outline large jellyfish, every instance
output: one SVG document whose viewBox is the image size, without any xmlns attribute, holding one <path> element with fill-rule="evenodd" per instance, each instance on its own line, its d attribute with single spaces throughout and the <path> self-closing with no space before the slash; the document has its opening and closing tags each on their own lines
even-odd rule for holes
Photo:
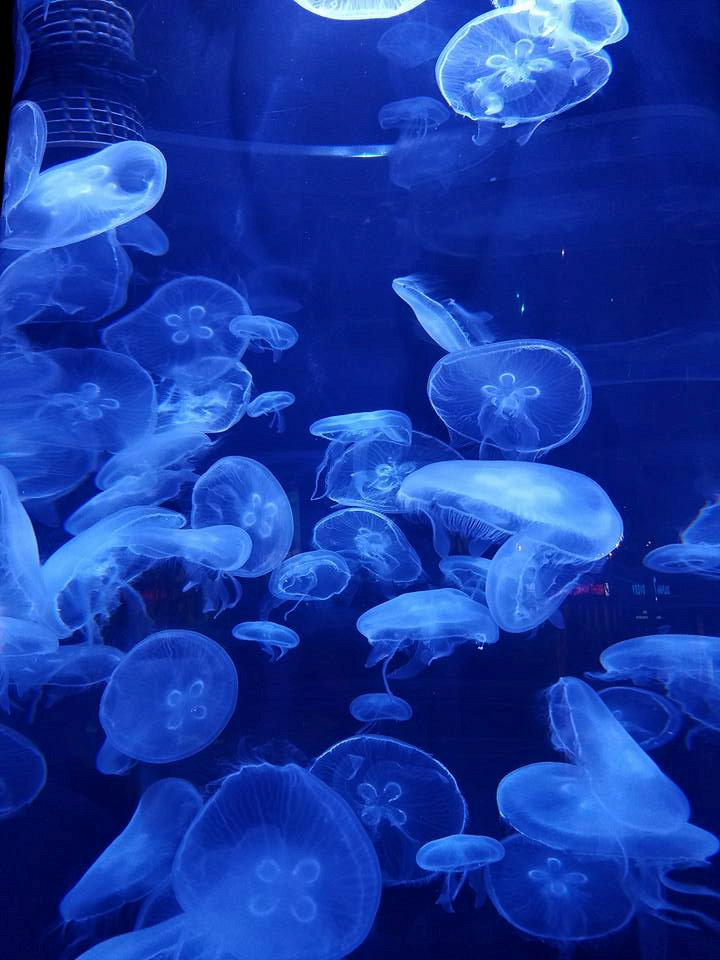
<svg viewBox="0 0 720 960">
<path fill-rule="evenodd" d="M 313 544 L 318 548 L 334 551 L 342 555 L 352 568 L 361 569 L 372 579 L 384 584 L 409 584 L 420 578 L 422 571 L 420 559 L 402 531 L 390 519 L 375 511 L 358 508 L 348 508 L 337 511 L 318 521 L 313 530 Z"/>
<path fill-rule="evenodd" d="M 287 554 L 293 539 L 294 525 L 292 509 L 282 486 L 268 469 L 256 461 L 245 457 L 226 457 L 217 461 L 199 478 L 193 489 L 191 522 L 193 527 L 198 528 L 220 524 L 241 526 L 250 536 L 252 548 L 248 561 L 238 573 L 244 577 L 259 577 L 275 569 Z"/>
<path fill-rule="evenodd" d="M 169 778 L 157 781 L 145 790 L 128 825 L 100 855 L 62 900 L 60 910 L 65 921 L 89 919 L 120 908 L 123 904 L 139 900 L 169 879 L 175 854 L 185 833 L 202 806 L 202 800 L 197 790 L 184 779 Z"/>
<path fill-rule="evenodd" d="M 674 543 L 657 547 L 644 556 L 642 565 L 655 572 L 666 574 L 681 574 L 698 576 L 704 579 L 713 580 L 720 580 L 720 544 L 708 543 Z"/>
<path fill-rule="evenodd" d="M 29 192 L 6 215 L 1 246 L 23 250 L 52 248 L 85 240 L 134 219 L 154 207 L 164 193 L 167 171 L 165 159 L 160 151 L 150 144 L 140 141 L 123 141 L 111 145 L 93 154 L 51 167 L 38 176 Z"/>
<path fill-rule="evenodd" d="M 246 766 L 225 779 L 188 830 L 174 862 L 172 888 L 183 913 L 169 920 L 105 942 L 83 954 L 81 960 L 108 960 L 120 957 L 148 960 L 159 955 L 218 957 L 246 960 L 340 960 L 355 950 L 370 933 L 380 901 L 381 881 L 378 859 L 369 840 L 348 804 L 321 781 L 295 765 L 277 767 L 266 763 Z"/>
<path fill-rule="evenodd" d="M 682 717 L 680 711 L 670 700 L 655 692 L 629 687 L 617 686 L 599 691 L 599 696 L 624 728 L 645 751 L 652 750 L 664 745 L 674 739 L 682 725 Z"/>
<path fill-rule="evenodd" d="M 370 667 L 382 661 L 387 665 L 398 652 L 407 651 L 409 658 L 407 663 L 398 669 L 390 676 L 407 677 L 419 672 L 435 660 L 449 656 L 461 644 L 470 643 L 481 649 L 486 645 L 498 642 L 499 631 L 488 610 L 484 605 L 472 600 L 460 591 L 450 588 L 440 588 L 406 593 L 386 601 L 362 614 L 357 622 L 357 630 L 368 639 L 371 649 L 365 666 Z"/>
<path fill-rule="evenodd" d="M 392 283 L 392 289 L 400 298 L 410 306 L 416 318 L 428 335 L 441 347 L 448 352 L 456 351 L 490 342 L 495 338 L 490 327 L 492 316 L 485 312 L 471 313 L 454 300 L 436 300 L 429 292 L 436 284 L 432 278 L 414 275 L 395 278 Z"/>
<path fill-rule="evenodd" d="M 278 565 L 273 571 L 268 584 L 268 589 L 271 595 L 281 602 L 290 601 L 297 604 L 306 601 L 324 601 L 342 592 L 347 586 L 352 576 L 351 570 L 343 556 L 331 550 L 317 549 L 291 556 Z"/>
<path fill-rule="evenodd" d="M 510 632 L 524 632 L 544 622 L 559 607 L 580 575 L 617 547 L 623 532 L 622 520 L 604 490 L 586 476 L 560 468 L 536 463 L 488 461 L 482 462 L 465 461 L 429 464 L 407 477 L 399 488 L 398 501 L 404 509 L 425 513 L 432 522 L 436 547 L 442 556 L 449 554 L 450 537 L 455 534 L 469 541 L 473 553 L 482 554 L 489 544 L 509 537 L 493 557 L 488 570 L 486 593 L 489 609 L 500 627 Z"/>
<path fill-rule="evenodd" d="M 564 43 L 562 35 L 554 32 L 544 35 L 537 30 L 530 4 L 518 4 L 511 7 L 490 11 L 468 22 L 454 35 L 440 55 L 436 65 L 436 79 L 443 96 L 456 112 L 479 122 L 494 122 L 509 127 L 522 123 L 538 124 L 588 99 L 602 87 L 610 77 L 612 64 L 605 51 L 598 51 L 574 34 L 571 44 Z"/>
<path fill-rule="evenodd" d="M 398 740 L 384 736 L 362 735 L 341 741 L 320 755 L 312 765 L 311 772 L 330 786 L 350 804 L 369 834 L 379 857 L 384 884 L 389 886 L 426 882 L 429 876 L 416 864 L 416 855 L 422 845 L 434 839 L 463 831 L 467 817 L 466 803 L 452 774 L 438 760 L 416 747 Z"/>
<path fill-rule="evenodd" d="M 269 657 L 271 662 L 277 661 L 289 651 L 299 645 L 300 639 L 297 633 L 289 627 L 269 621 L 247 621 L 235 625 L 232 630 L 232 635 L 235 639 L 245 642 L 258 643 Z"/>
<path fill-rule="evenodd" d="M 505 850 L 502 844 L 490 837 L 470 834 L 456 834 L 428 842 L 419 849 L 416 856 L 417 865 L 432 874 L 440 873 L 445 875 L 443 890 L 436 902 L 449 912 L 453 910 L 452 905 L 469 874 L 478 872 L 485 866 L 504 858 Z"/>
<path fill-rule="evenodd" d="M 34 800 L 45 785 L 47 772 L 46 763 L 42 754 L 34 744 L 20 733 L 4 725 L 0 725 L 0 819 L 9 817 Z"/>
<path fill-rule="evenodd" d="M 421 5 L 426 0 L 294 0 L 298 5 L 312 13 L 325 18 L 337 20 L 366 20 L 391 18 L 405 13 Z"/>
<path fill-rule="evenodd" d="M 132 649 L 112 674 L 100 703 L 100 721 L 112 747 L 124 755 L 149 763 L 167 763 L 190 756 L 204 749 L 222 732 L 236 708 L 238 680 L 233 662 L 221 646 L 204 635 L 188 630 L 166 630 L 151 635 Z"/>
<path fill-rule="evenodd" d="M 591 408 L 591 386 L 585 370 L 574 355 L 558 344 L 536 339 L 501 342 L 454 352 L 438 361 L 428 377 L 428 395 L 432 405 L 451 433 L 492 446 L 511 456 L 538 457 L 569 441 L 581 430 L 587 419 Z"/>
<path fill-rule="evenodd" d="M 503 840 L 504 856 L 489 865 L 486 873 L 488 894 L 497 911 L 510 923 L 523 932 L 542 939 L 562 944 L 607 936 L 627 925 L 635 912 L 631 901 L 623 890 L 623 859 L 604 859 L 582 856 L 535 843 L 517 834 Z"/>
</svg>

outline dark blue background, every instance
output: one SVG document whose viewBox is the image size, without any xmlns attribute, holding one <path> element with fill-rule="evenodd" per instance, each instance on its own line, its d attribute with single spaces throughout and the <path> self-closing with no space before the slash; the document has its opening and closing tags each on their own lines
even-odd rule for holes
<svg viewBox="0 0 720 960">
<path fill-rule="evenodd" d="M 440 355 L 390 288 L 392 277 L 418 271 L 441 276 L 449 296 L 494 314 L 496 336 L 552 338 L 582 353 L 582 345 L 642 337 L 673 328 L 718 323 L 720 218 L 719 9 L 703 0 L 626 0 L 630 36 L 609 50 L 615 69 L 607 86 L 588 102 L 542 126 L 523 148 L 508 131 L 473 149 L 471 123 L 454 117 L 441 133 L 460 138 L 473 166 L 407 190 L 390 182 L 388 160 L 308 156 L 303 145 L 390 143 L 375 119 L 383 103 L 413 95 L 436 95 L 432 62 L 408 71 L 393 67 L 375 49 L 389 22 L 337 23 L 312 16 L 288 0 L 135 0 L 136 50 L 147 77 L 142 106 L 150 139 L 167 154 L 168 190 L 153 215 L 171 237 L 170 253 L 158 261 L 136 254 L 130 307 L 173 276 L 198 273 L 247 284 L 258 313 L 265 295 L 298 299 L 300 343 L 278 363 L 250 360 L 258 389 L 290 389 L 298 396 L 283 434 L 270 433 L 266 421 L 244 420 L 218 443 L 213 456 L 239 453 L 259 458 L 277 474 L 296 507 L 297 549 L 308 549 L 310 530 L 329 504 L 308 501 L 323 444 L 309 437 L 307 425 L 321 415 L 385 407 L 404 409 L 418 429 L 445 436 L 425 397 L 426 374 Z M 713 583 L 674 577 L 668 597 L 657 598 L 641 560 L 648 546 L 674 541 L 705 500 L 720 492 L 720 382 L 638 382 L 595 389 L 592 415 L 580 436 L 547 460 L 589 474 L 606 489 L 624 516 L 627 538 L 595 581 L 610 588 L 568 599 L 563 631 L 547 625 L 531 638 L 507 636 L 482 654 L 463 650 L 397 689 L 415 708 L 413 721 L 391 732 L 433 753 L 454 772 L 470 805 L 472 831 L 502 837 L 494 793 L 500 777 L 520 764 L 552 758 L 540 691 L 560 675 L 592 669 L 605 645 L 658 628 L 720 634 L 720 595 Z M 358 614 L 383 598 L 366 588 L 347 601 L 300 608 L 288 621 L 303 637 L 300 648 L 270 667 L 258 650 L 235 651 L 240 681 L 239 710 L 220 739 L 199 757 L 166 768 L 141 766 L 123 779 L 96 774 L 93 757 L 102 740 L 93 692 L 37 711 L 32 725 L 17 713 L 11 721 L 43 748 L 49 765 L 48 786 L 31 807 L 0 826 L 4 868 L 0 873 L 3 960 L 41 960 L 79 953 L 76 937 L 100 938 L 132 927 L 133 911 L 86 929 L 60 929 L 57 905 L 62 895 L 127 821 L 143 786 L 162 775 L 186 775 L 202 788 L 244 757 L 312 757 L 357 728 L 346 710 L 349 700 L 379 684 L 363 667 L 365 643 L 353 627 Z M 382 960 L 404 953 L 418 960 L 554 957 L 556 949 L 523 937 L 486 905 L 475 912 L 469 892 L 451 917 L 433 906 L 435 888 L 386 890 L 375 929 L 355 957 Z M 614 938 L 577 948 L 577 957 L 678 960 L 718 957 L 718 940 L 642 917 Z M 170 571 L 160 571 L 141 584 L 157 626 L 197 627 L 222 641 L 236 621 L 255 618 L 264 599 L 262 584 L 251 583 L 239 608 L 208 624 Z M 694 823 L 718 832 L 718 741 L 700 737 L 689 751 L 680 739 L 654 755 L 691 798 Z M 452 31 L 489 7 L 487 1 L 430 0 L 407 17 Z M 438 583 L 435 561 L 425 528 L 404 525 Z M 38 523 L 38 537 L 45 555 L 63 538 L 62 529 Z M 67 327 L 55 335 L 70 344 L 94 343 L 95 334 Z M 90 483 L 60 505 L 63 516 L 93 492 Z M 120 615 L 105 637 L 122 647 L 124 626 Z M 698 882 L 720 884 L 720 870 L 696 871 Z M 285 151 L 258 144 L 297 145 Z M 708 368 L 707 349 L 697 365 Z"/>
</svg>

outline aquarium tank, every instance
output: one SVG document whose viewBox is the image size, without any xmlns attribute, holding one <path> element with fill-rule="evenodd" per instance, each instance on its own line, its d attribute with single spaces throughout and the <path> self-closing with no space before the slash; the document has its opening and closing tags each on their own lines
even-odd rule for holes
<svg viewBox="0 0 720 960">
<path fill-rule="evenodd" d="M 637 0 L 6 0 L 1 16 L 8 51 L 2 81 L 4 170 L 0 244 L 0 960 L 718 960 L 720 948 L 720 11 L 713 3 Z"/>
</svg>

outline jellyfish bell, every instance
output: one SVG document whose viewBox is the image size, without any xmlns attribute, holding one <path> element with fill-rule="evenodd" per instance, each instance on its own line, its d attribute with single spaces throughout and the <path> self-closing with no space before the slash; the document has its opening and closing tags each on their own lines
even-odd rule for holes
<svg viewBox="0 0 720 960">
<path fill-rule="evenodd" d="M 344 21 L 382 19 L 395 17 L 410 11 L 421 5 L 426 0 L 294 0 L 300 7 L 321 17 Z"/>
<path fill-rule="evenodd" d="M 45 151 L 47 136 L 47 123 L 42 109 L 34 101 L 22 100 L 14 105 L 9 118 L 8 134 L 3 185 L 2 220 L 5 221 L 12 211 L 33 189 L 40 174 L 40 169 Z"/>
<path fill-rule="evenodd" d="M 599 691 L 599 696 L 614 716 L 643 749 L 647 751 L 656 749 L 675 739 L 682 725 L 682 716 L 679 710 L 670 700 L 655 692 L 629 687 L 616 686 L 607 688 Z"/>
<path fill-rule="evenodd" d="M 680 538 L 683 543 L 694 544 L 720 544 L 720 503 L 716 500 L 705 505 L 699 512 L 697 517 L 682 531 Z"/>
<path fill-rule="evenodd" d="M 377 51 L 392 63 L 403 68 L 410 69 L 436 58 L 446 43 L 447 35 L 444 31 L 429 24 L 412 21 L 400 21 L 384 32 L 377 44 Z"/>
<path fill-rule="evenodd" d="M 297 633 L 287 626 L 267 621 L 247 621 L 235 625 L 232 629 L 232 635 L 235 639 L 246 642 L 258 643 L 270 658 L 270 662 L 274 662 L 299 645 L 300 639 Z"/>
<path fill-rule="evenodd" d="M 272 596 L 281 601 L 293 601 L 297 603 L 308 601 L 325 601 L 342 592 L 347 586 L 352 576 L 351 570 L 343 556 L 333 551 L 321 549 L 316 549 L 289 557 L 276 567 L 269 580 L 268 589 Z"/>
<path fill-rule="evenodd" d="M 273 318 L 246 313 L 231 320 L 229 327 L 230 333 L 242 343 L 246 343 L 251 347 L 259 351 L 268 350 L 273 353 L 274 359 L 278 359 L 280 353 L 294 346 L 299 338 L 298 332 L 291 324 Z"/>
<path fill-rule="evenodd" d="M 351 715 L 360 722 L 368 724 L 386 720 L 401 722 L 410 720 L 413 715 L 412 707 L 404 699 L 386 692 L 362 694 L 352 700 L 349 708 Z"/>
<path fill-rule="evenodd" d="M 0 820 L 11 816 L 27 805 L 33 802 L 45 785 L 47 774 L 47 768 L 44 756 L 40 751 L 28 738 L 11 728 L 0 724 Z"/>
<path fill-rule="evenodd" d="M 486 312 L 470 313 L 453 300 L 439 301 L 429 294 L 434 284 L 432 278 L 415 275 L 395 278 L 392 283 L 392 289 L 412 310 L 420 324 L 432 340 L 448 352 L 457 351 L 492 341 L 494 337 L 490 327 L 492 316 Z"/>
<path fill-rule="evenodd" d="M 385 104 L 378 113 L 378 123 L 382 130 L 397 129 L 407 136 L 418 137 L 424 137 L 428 131 L 436 129 L 448 120 L 451 114 L 445 105 L 436 99 L 425 96 L 417 96 Z"/>
<path fill-rule="evenodd" d="M 439 567 L 448 585 L 460 590 L 472 599 L 484 603 L 486 599 L 486 586 L 489 567 L 491 562 L 489 558 L 461 555 L 451 555 L 443 558 L 439 561 Z"/>
<path fill-rule="evenodd" d="M 259 395 L 247 405 L 247 417 L 254 418 L 267 415 L 271 417 L 271 426 L 275 428 L 278 433 L 283 432 L 285 428 L 284 419 L 281 412 L 295 403 L 295 396 L 287 391 L 271 391 Z"/>
<path fill-rule="evenodd" d="M 404 445 L 411 443 L 412 425 L 408 416 L 400 411 L 392 410 L 376 410 L 330 416 L 314 421 L 309 429 L 313 436 L 344 444 L 350 444 L 363 440 L 382 439 Z"/>
<path fill-rule="evenodd" d="M 436 363 L 428 379 L 428 395 L 434 410 L 452 433 L 492 446 L 511 456 L 540 456 L 572 439 L 584 426 L 591 409 L 591 387 L 587 374 L 577 358 L 569 351 L 557 344 L 538 340 L 521 340 L 487 344 L 453 352 Z"/>
<path fill-rule="evenodd" d="M 612 681 L 630 679 L 641 686 L 656 680 L 665 684 L 680 676 L 694 676 L 712 678 L 720 672 L 720 637 L 702 635 L 660 634 L 635 637 L 611 645 L 600 654 L 600 662 L 605 672 L 589 675 L 605 681 Z"/>
<path fill-rule="evenodd" d="M 653 571 L 665 574 L 681 574 L 698 576 L 704 579 L 713 580 L 720 580 L 720 544 L 708 543 L 688 543 L 684 542 L 665 545 L 651 550 L 643 559 L 643 565 Z"/>
<path fill-rule="evenodd" d="M 629 29 L 621 6 L 617 0 L 550 0 L 531 0 L 529 6 L 534 32 L 553 37 L 557 42 L 571 47 L 575 37 L 595 50 L 624 39 Z M 498 8 L 506 8 L 514 5 L 515 0 L 493 0 L 493 5 Z"/>
<path fill-rule="evenodd" d="M 418 866 L 432 874 L 445 874 L 443 890 L 436 902 L 449 912 L 453 912 L 453 903 L 463 886 L 467 876 L 500 859 L 506 854 L 502 844 L 490 837 L 468 834 L 457 834 L 428 842 L 419 849 L 415 857 Z"/>
</svg>

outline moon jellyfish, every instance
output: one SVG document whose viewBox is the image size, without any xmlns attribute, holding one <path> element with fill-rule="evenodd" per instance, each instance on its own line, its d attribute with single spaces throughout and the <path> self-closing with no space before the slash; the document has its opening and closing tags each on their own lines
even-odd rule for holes
<svg viewBox="0 0 720 960">
<path fill-rule="evenodd" d="M 62 900 L 60 910 L 65 921 L 89 919 L 118 909 L 124 904 L 141 899 L 170 878 L 174 856 L 187 829 L 202 807 L 202 799 L 196 789 L 184 779 L 167 778 L 157 781 L 145 790 L 129 823 L 119 835 L 100 855 Z"/>
<path fill-rule="evenodd" d="M 341 509 L 318 521 L 313 530 L 313 545 L 318 548 L 334 551 L 342 555 L 353 569 L 361 569 L 372 579 L 381 583 L 408 584 L 418 580 L 422 574 L 422 565 L 415 551 L 399 527 L 381 513 L 357 508 Z"/>
<path fill-rule="evenodd" d="M 516 928 L 532 936 L 562 944 L 608 936 L 627 925 L 635 912 L 633 905 L 623 890 L 623 860 L 585 857 L 534 843 L 516 834 L 504 840 L 505 856 L 487 867 L 486 879 L 488 894 L 497 911 Z"/>
<path fill-rule="evenodd" d="M 47 773 L 46 763 L 42 754 L 34 744 L 19 732 L 0 724 L 0 820 L 11 816 L 36 798 L 45 785 Z"/>
<path fill-rule="evenodd" d="M 460 590 L 472 599 L 484 603 L 485 599 L 487 578 L 491 560 L 487 558 L 461 555 L 451 555 L 440 560 L 439 567 L 449 585 Z"/>
<path fill-rule="evenodd" d="M 141 141 L 121 141 L 88 156 L 76 159 L 49 168 L 38 176 L 31 190 L 6 216 L 4 234 L 1 246 L 23 250 L 52 248 L 85 240 L 132 220 L 151 209 L 161 198 L 165 188 L 167 170 L 165 158 L 156 147 Z"/>
<path fill-rule="evenodd" d="M 411 22 L 398 22 L 383 33 L 377 45 L 378 52 L 391 62 L 403 68 L 410 69 L 436 58 L 445 45 L 447 38 L 446 32 L 427 23 Z"/>
<path fill-rule="evenodd" d="M 212 743 L 225 727 L 236 707 L 238 680 L 233 662 L 221 646 L 202 634 L 187 630 L 166 630 L 151 635 L 133 648 L 113 672 L 100 703 L 100 722 L 112 747 L 127 756 L 149 763 L 167 763 L 194 755 Z"/>
<path fill-rule="evenodd" d="M 589 416 L 591 405 L 591 387 L 586 372 L 576 357 L 562 346 L 548 341 L 520 340 L 502 342 L 454 352 L 438 361 L 428 377 L 428 396 L 434 409 L 451 433 L 495 447 L 511 456 L 540 456 L 572 439 L 582 428 Z"/>
<path fill-rule="evenodd" d="M 137 477 L 127 476 L 88 500 L 66 518 L 64 527 L 67 532 L 77 535 L 116 512 L 135 506 L 156 505 L 175 498 L 184 484 L 195 478 L 191 472 L 189 477 L 181 471 L 173 470 L 161 470 L 154 474 L 147 474 Z"/>
<path fill-rule="evenodd" d="M 556 611 L 580 575 L 616 547 L 623 535 L 623 522 L 606 493 L 589 477 L 556 467 L 535 463 L 488 461 L 466 461 L 450 463 L 438 463 L 423 467 L 403 480 L 397 500 L 404 509 L 426 513 L 433 526 L 436 549 L 443 557 L 449 553 L 451 534 L 468 540 L 474 553 L 482 553 L 490 543 L 509 537 L 491 560 L 486 583 L 487 606 L 500 627 L 510 632 L 523 632 L 540 624 Z"/>
<path fill-rule="evenodd" d="M 436 902 L 449 912 L 453 910 L 452 906 L 468 875 L 482 869 L 486 865 L 496 862 L 505 856 L 505 848 L 497 840 L 485 836 L 466 834 L 457 834 L 428 842 L 419 849 L 416 856 L 416 861 L 419 867 L 432 874 L 440 873 L 445 874 L 444 890 Z"/>
<path fill-rule="evenodd" d="M 575 35 L 570 46 L 552 32 L 546 36 L 536 31 L 533 21 L 533 9 L 528 5 L 517 5 L 486 13 L 466 23 L 450 40 L 438 59 L 436 66 L 436 79 L 441 92 L 452 108 L 459 114 L 479 122 L 494 122 L 509 127 L 522 123 L 538 124 L 590 98 L 608 81 L 612 70 L 610 58 L 603 50 L 597 51 Z"/>
<path fill-rule="evenodd" d="M 231 333 L 243 343 L 256 350 L 265 351 L 271 351 L 275 360 L 279 358 L 280 353 L 294 346 L 297 342 L 299 336 L 297 330 L 290 324 L 270 317 L 260 316 L 245 313 L 232 319 L 229 328 Z"/>
<path fill-rule="evenodd" d="M 0 657 L 53 651 L 58 648 L 58 637 L 56 632 L 41 624 L 26 620 L 0 615 Z"/>
<path fill-rule="evenodd" d="M 425 883 L 430 878 L 416 863 L 417 852 L 426 842 L 463 831 L 467 818 L 466 803 L 451 772 L 429 754 L 407 743 L 383 736 L 361 735 L 337 743 L 316 759 L 310 771 L 335 790 L 352 808 L 370 836 L 379 858 L 384 886 Z"/>
<path fill-rule="evenodd" d="M 300 641 L 298 634 L 289 627 L 268 621 L 250 621 L 236 624 L 232 630 L 232 635 L 235 639 L 246 642 L 258 643 L 268 656 L 271 662 L 275 662 L 281 658 L 290 650 L 298 646 Z"/>
<path fill-rule="evenodd" d="M 278 433 L 284 432 L 285 424 L 282 411 L 295 403 L 295 397 L 292 393 L 285 391 L 271 391 L 259 395 L 247 405 L 247 417 L 254 418 L 267 415 L 271 416 L 271 427 L 275 428 Z"/>
<path fill-rule="evenodd" d="M 398 101 L 393 101 L 381 107 L 378 116 L 378 123 L 382 130 L 395 129 L 400 130 L 403 136 L 413 138 L 422 138 L 430 131 L 436 129 L 449 119 L 451 113 L 444 104 L 434 98 L 423 96 L 417 96 Z"/>
<path fill-rule="evenodd" d="M 106 490 L 127 477 L 138 478 L 157 473 L 165 468 L 183 470 L 208 453 L 213 442 L 202 432 L 196 428 L 188 426 L 179 426 L 173 428 L 155 432 L 149 436 L 144 436 L 132 444 L 128 445 L 105 462 L 96 474 L 95 483 L 102 490 Z"/>
<path fill-rule="evenodd" d="M 323 418 L 312 423 L 309 429 L 311 435 L 343 444 L 351 444 L 365 440 L 382 439 L 405 445 L 411 443 L 412 425 L 408 416 L 400 411 L 392 410 L 376 410 L 372 411 L 337 415 Z"/>
<path fill-rule="evenodd" d="M 390 720 L 398 722 L 409 721 L 413 715 L 412 707 L 404 699 L 385 692 L 363 694 L 353 699 L 349 708 L 351 715 L 361 723 L 373 723 L 384 720 Z"/>
<path fill-rule="evenodd" d="M 628 25 L 620 5 L 616 0 L 535 0 L 530 3 L 531 16 L 536 23 L 534 29 L 536 33 L 547 35 L 553 34 L 559 42 L 571 46 L 576 36 L 596 50 L 623 39 L 628 34 Z M 493 5 L 499 8 L 511 7 L 516 0 L 493 0 Z"/>
<path fill-rule="evenodd" d="M 682 726 L 682 717 L 680 711 L 667 699 L 659 694 L 649 691 L 627 687 L 610 687 L 598 692 L 603 702 L 610 710 L 615 718 L 645 751 L 659 748 L 675 738 Z"/>
<path fill-rule="evenodd" d="M 106 644 L 85 643 L 63 644 L 53 650 L 45 650 L 14 655 L 6 654 L 0 663 L 0 684 L 2 688 L 3 708 L 9 710 L 10 703 L 7 699 L 7 687 L 11 687 L 21 701 L 30 693 L 49 690 L 48 702 L 52 703 L 65 696 L 79 693 L 106 682 L 124 656 L 123 652 Z"/>
<path fill-rule="evenodd" d="M 665 545 L 654 549 L 643 557 L 643 565 L 653 571 L 665 574 L 681 574 L 698 576 L 705 579 L 712 580 L 720 580 L 720 544 L 702 543 L 677 543 Z"/>
<path fill-rule="evenodd" d="M 322 17 L 337 20 L 361 20 L 391 18 L 405 13 L 421 5 L 426 0 L 294 0 L 303 9 Z"/>
<path fill-rule="evenodd" d="M 481 649 L 486 645 L 498 642 L 499 629 L 485 606 L 472 600 L 458 590 L 449 587 L 402 594 L 368 610 L 357 620 L 357 629 L 369 642 L 371 650 L 365 666 L 370 667 L 382 661 L 390 661 L 399 651 L 406 651 L 409 656 L 408 663 L 396 670 L 390 676 L 403 677 L 414 676 L 435 660 L 450 656 L 457 647 L 465 643 L 470 643 Z"/>
<path fill-rule="evenodd" d="M 270 471 L 257 461 L 243 457 L 226 457 L 217 461 L 200 477 L 193 488 L 191 521 L 193 527 L 198 528 L 220 524 L 228 524 L 242 527 L 250 536 L 252 548 L 248 561 L 238 573 L 242 577 L 259 577 L 275 569 L 287 554 L 293 539 L 294 524 L 291 506 L 282 487 Z"/>
<path fill-rule="evenodd" d="M 4 222 L 12 211 L 33 189 L 39 176 L 46 145 L 47 133 L 47 125 L 43 111 L 36 103 L 26 100 L 16 103 L 10 114 L 3 186 L 2 218 Z"/>
<path fill-rule="evenodd" d="M 326 497 L 345 506 L 357 506 L 385 513 L 403 512 L 404 506 L 396 499 L 403 480 L 424 465 L 438 461 L 460 460 L 460 456 L 450 447 L 437 439 L 414 430 L 410 445 L 382 440 L 367 440 L 354 443 L 332 463 L 326 478 Z"/>
<path fill-rule="evenodd" d="M 290 601 L 298 603 L 306 601 L 324 601 L 342 592 L 350 581 L 352 574 L 347 562 L 339 553 L 320 549 L 297 554 L 284 560 L 273 572 L 268 583 L 268 589 L 271 595 L 281 602 Z"/>
<path fill-rule="evenodd" d="M 130 550 L 137 555 L 154 560 L 177 558 L 191 565 L 197 565 L 232 574 L 242 569 L 252 551 L 252 542 L 246 531 L 239 527 L 228 525 L 218 525 L 196 529 L 175 529 L 167 527 L 141 530 L 130 546 Z"/>
<path fill-rule="evenodd" d="M 700 510 L 698 515 L 686 529 L 680 534 L 681 542 L 689 544 L 713 544 L 720 545 L 720 502 L 716 500 L 707 504 Z"/>
<path fill-rule="evenodd" d="M 418 321 L 429 336 L 440 346 L 448 352 L 456 351 L 486 343 L 495 339 L 490 327 L 492 316 L 486 312 L 470 313 L 453 299 L 440 301 L 429 295 L 429 291 L 435 283 L 432 278 L 415 275 L 395 278 L 392 283 L 392 289 L 400 298 L 410 306 Z"/>
<path fill-rule="evenodd" d="M 239 340 L 230 330 L 231 321 L 240 314 L 250 314 L 247 302 L 236 290 L 217 280 L 201 276 L 187 276 L 173 280 L 157 289 L 147 302 L 134 311 L 110 324 L 103 332 L 103 341 L 108 349 L 134 357 L 154 378 L 176 379 L 179 371 L 190 368 L 199 361 L 210 357 L 240 359 L 248 342 Z"/>
<path fill-rule="evenodd" d="M 240 361 L 228 362 L 226 358 L 211 357 L 186 368 L 175 368 L 173 375 L 175 380 L 163 382 L 159 388 L 158 420 L 162 429 L 188 428 L 210 433 L 224 432 L 237 424 L 248 408 L 253 387 L 252 374 Z"/>
</svg>

